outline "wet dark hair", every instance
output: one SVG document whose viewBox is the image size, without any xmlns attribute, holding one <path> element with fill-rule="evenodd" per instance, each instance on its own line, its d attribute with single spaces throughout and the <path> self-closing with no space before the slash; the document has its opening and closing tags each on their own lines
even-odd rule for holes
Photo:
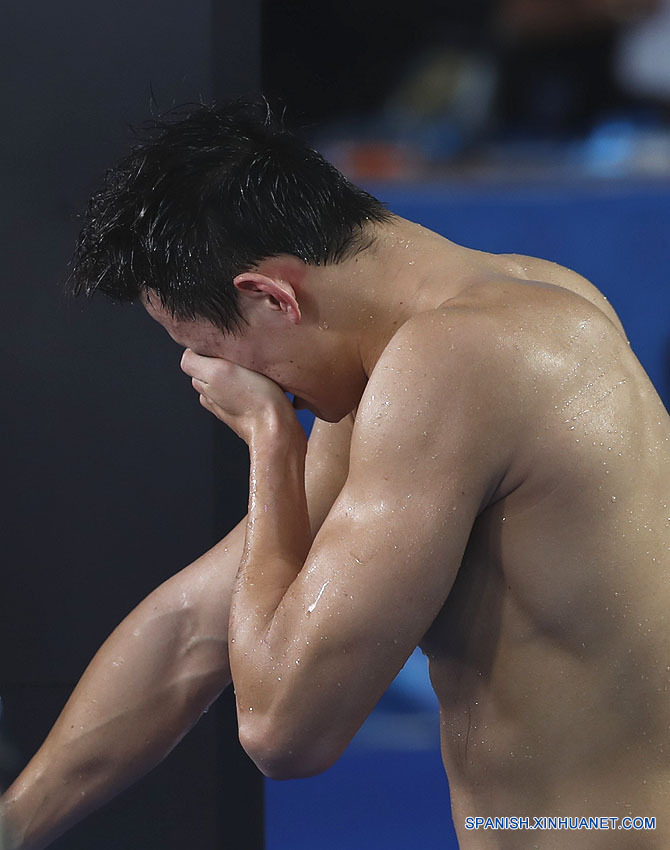
<svg viewBox="0 0 670 850">
<path fill-rule="evenodd" d="M 283 126 L 264 101 L 236 101 L 214 106 L 201 105 L 175 111 L 137 132 L 137 144 L 126 158 L 107 172 L 103 187 L 90 199 L 66 288 L 72 294 L 102 292 L 119 301 L 133 301 L 143 292 L 157 293 L 163 307 L 180 319 L 207 318 L 224 332 L 239 330 L 242 320 L 233 279 L 265 258 L 287 253 L 315 265 L 335 263 L 366 247 L 366 223 L 387 221 L 393 215 L 375 198 L 348 182 L 331 164 Z"/>
</svg>

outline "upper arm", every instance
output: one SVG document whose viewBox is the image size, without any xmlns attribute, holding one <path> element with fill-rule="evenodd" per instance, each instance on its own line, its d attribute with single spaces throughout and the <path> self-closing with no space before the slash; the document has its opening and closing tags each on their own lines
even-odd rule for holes
<svg viewBox="0 0 670 850">
<path fill-rule="evenodd" d="M 275 613 L 272 629 L 292 637 L 283 659 L 292 685 L 277 691 L 276 711 L 296 734 L 323 743 L 332 758 L 340 753 L 428 629 L 449 594 L 475 519 L 505 462 L 501 448 L 490 438 L 498 415 L 494 401 L 499 374 L 490 374 L 480 343 L 467 328 L 453 330 L 452 347 L 444 342 L 445 329 L 427 327 L 424 319 L 398 334 L 378 363 L 361 402 L 352 436 L 349 469 L 346 482 L 316 537 L 305 564 Z M 297 693 L 301 708 L 296 711 Z"/>
<path fill-rule="evenodd" d="M 329 423 L 316 419 L 308 443 L 305 472 L 305 486 L 312 534 L 316 535 L 345 483 L 349 468 L 349 457 L 353 424 L 353 414 L 350 414 L 337 423 Z"/>
</svg>

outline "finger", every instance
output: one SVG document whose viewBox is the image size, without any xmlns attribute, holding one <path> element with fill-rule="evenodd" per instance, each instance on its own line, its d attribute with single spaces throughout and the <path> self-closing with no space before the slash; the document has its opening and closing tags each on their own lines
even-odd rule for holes
<svg viewBox="0 0 670 850">
<path fill-rule="evenodd" d="M 199 375 L 203 376 L 205 373 L 209 364 L 216 361 L 216 358 L 212 358 L 197 354 L 192 349 L 186 348 L 182 355 L 180 365 L 183 371 L 191 376 Z"/>
<path fill-rule="evenodd" d="M 180 362 L 180 366 L 182 370 L 187 374 L 192 376 L 193 372 L 193 361 L 192 359 L 193 353 L 190 348 L 186 348 L 183 353 Z"/>
<path fill-rule="evenodd" d="M 202 407 L 206 408 L 210 412 L 214 413 L 213 405 L 207 397 L 207 396 L 201 393 L 199 396 L 199 401 Z"/>
<path fill-rule="evenodd" d="M 186 349 L 183 354 L 181 360 L 181 367 L 184 372 L 192 377 L 198 377 L 203 383 L 211 384 L 217 377 L 226 380 L 234 374 L 234 370 L 238 370 L 241 368 L 235 364 L 222 358 L 214 357 L 209 357 L 197 354 L 190 349 Z"/>
</svg>

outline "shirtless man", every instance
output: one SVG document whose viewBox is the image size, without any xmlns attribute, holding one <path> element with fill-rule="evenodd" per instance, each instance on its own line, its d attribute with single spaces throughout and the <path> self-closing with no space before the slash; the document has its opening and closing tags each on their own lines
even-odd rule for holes
<svg viewBox="0 0 670 850">
<path fill-rule="evenodd" d="M 203 108 L 163 128 L 119 168 L 93 203 L 81 242 L 73 288 L 141 299 L 147 310 L 185 350 L 181 362 L 204 406 L 248 442 L 251 461 L 249 516 L 212 550 L 161 586 L 118 627 L 92 662 L 40 751 L 5 796 L 5 812 L 12 848 L 36 850 L 161 760 L 233 677 L 241 742 L 265 775 L 278 778 L 310 776 L 336 761 L 417 644 L 425 651 L 441 709 L 442 753 L 451 788 L 453 816 L 462 849 L 667 848 L 670 844 L 669 700 L 670 656 L 668 517 L 669 426 L 666 413 L 605 298 L 581 276 L 546 261 L 470 251 L 389 212 L 251 107 L 234 105 L 217 112 Z M 656 830 L 540 831 L 469 830 L 465 819 L 480 816 L 557 817 L 656 817 Z M 308 446 L 283 389 L 318 416 Z"/>
</svg>

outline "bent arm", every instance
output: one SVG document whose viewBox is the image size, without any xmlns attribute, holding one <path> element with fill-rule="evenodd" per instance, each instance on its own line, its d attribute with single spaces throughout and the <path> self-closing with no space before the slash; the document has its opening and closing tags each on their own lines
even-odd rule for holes
<svg viewBox="0 0 670 850">
<path fill-rule="evenodd" d="M 407 323 L 380 359 L 362 397 L 352 438 L 350 470 L 346 483 L 315 538 L 310 540 L 304 488 L 300 477 L 305 445 L 280 408 L 265 429 L 260 421 L 250 439 L 251 493 L 246 545 L 231 608 L 231 666 L 235 683 L 240 737 L 247 752 L 265 774 L 274 778 L 298 778 L 326 770 L 340 755 L 432 623 L 448 597 L 476 518 L 503 477 L 518 429 L 515 404 L 503 377 L 510 364 L 493 355 L 496 343 L 489 325 L 467 315 L 451 321 L 448 355 L 441 323 L 429 315 Z"/>
<path fill-rule="evenodd" d="M 0 837 L 0 850 L 41 850 L 88 814 L 145 774 L 168 754 L 230 682 L 227 634 L 232 589 L 242 553 L 247 518 L 206 554 L 156 589 L 119 625 L 94 657 L 42 747 L 2 798 L 2 818 L 7 835 Z M 307 478 L 311 518 L 316 531 L 338 494 L 347 474 L 351 419 L 333 426 L 318 422 L 310 439 Z"/>
<path fill-rule="evenodd" d="M 230 681 L 227 641 L 228 611 L 231 587 L 242 549 L 244 530 L 243 522 L 212 550 L 155 590 L 120 624 L 93 658 L 43 745 L 2 799 L 8 847 L 24 850 L 38 850 L 149 771 L 169 753 Z"/>
</svg>

